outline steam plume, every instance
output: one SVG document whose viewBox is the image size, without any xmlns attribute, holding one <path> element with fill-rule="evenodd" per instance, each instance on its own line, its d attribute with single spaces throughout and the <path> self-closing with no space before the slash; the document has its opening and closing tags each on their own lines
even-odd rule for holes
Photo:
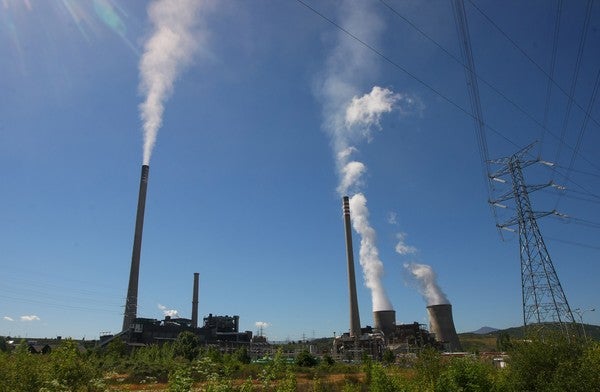
<svg viewBox="0 0 600 392">
<path fill-rule="evenodd" d="M 401 232 L 400 232 L 396 234 L 398 241 L 398 242 L 395 247 L 395 250 L 398 254 L 403 255 L 415 254 L 418 251 L 416 247 L 406 244 L 405 240 L 406 234 Z"/>
<path fill-rule="evenodd" d="M 324 128 L 330 135 L 339 179 L 337 190 L 340 195 L 354 194 L 350 200 L 353 228 L 361 236 L 360 259 L 366 286 L 371 289 L 373 310 L 393 310 L 382 283 L 383 267 L 376 245 L 376 233 L 368 221 L 369 214 L 365 195 L 359 192 L 363 184 L 362 178 L 367 169 L 364 163 L 353 157 L 358 153 L 357 144 L 363 140 L 371 141 L 372 129 L 381 129 L 380 120 L 382 115 L 391 111 L 400 97 L 388 89 L 376 86 L 368 93 L 361 96 L 359 92 L 364 84 L 360 77 L 371 77 L 376 67 L 372 54 L 365 52 L 365 48 L 359 45 L 344 34 L 340 34 L 327 62 L 327 67 L 318 92 L 323 104 Z M 340 6 L 340 23 L 342 27 L 354 33 L 367 42 L 375 43 L 382 30 L 383 23 L 367 2 L 345 1 Z"/>
<path fill-rule="evenodd" d="M 449 301 L 437 283 L 437 277 L 431 266 L 425 264 L 411 263 L 405 263 L 404 267 L 410 274 L 412 279 L 417 283 L 419 291 L 426 301 L 428 306 L 432 305 L 449 304 Z"/>
<path fill-rule="evenodd" d="M 255 326 L 259 328 L 266 328 L 270 326 L 270 324 L 266 322 L 262 321 L 257 321 L 256 323 L 255 321 Z"/>
<path fill-rule="evenodd" d="M 354 230 L 361 236 L 360 251 L 360 262 L 363 272 L 366 286 L 371 289 L 372 297 L 373 311 L 388 310 L 392 310 L 393 307 L 388 298 L 381 281 L 384 271 L 383 264 L 379 257 L 379 253 L 376 244 L 376 232 L 370 225 L 368 220 L 369 216 L 369 212 L 366 205 L 367 201 L 362 193 L 357 193 L 350 198 L 350 204 L 352 223 Z"/>
<path fill-rule="evenodd" d="M 153 26 L 153 33 L 146 43 L 139 66 L 140 74 L 140 89 L 146 100 L 140 106 L 140 114 L 143 125 L 144 142 L 143 151 L 143 164 L 148 165 L 158 131 L 161 126 L 165 100 L 171 95 L 174 83 L 181 70 L 190 63 L 198 46 L 197 41 L 201 38 L 194 34 L 195 25 L 199 9 L 203 3 L 199 0 L 157 0 L 148 7 L 148 14 Z"/>
</svg>

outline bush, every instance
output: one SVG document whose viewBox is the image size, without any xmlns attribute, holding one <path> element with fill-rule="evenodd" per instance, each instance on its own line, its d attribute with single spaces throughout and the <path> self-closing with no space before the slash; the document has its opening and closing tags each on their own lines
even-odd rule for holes
<svg viewBox="0 0 600 392">
<path fill-rule="evenodd" d="M 65 340 L 61 342 L 60 346 L 53 350 L 49 357 L 50 363 L 46 385 L 46 390 L 89 391 L 97 390 L 96 386 L 103 388 L 91 380 L 101 379 L 101 374 L 91 361 L 80 352 L 77 343 L 71 340 Z"/>
<path fill-rule="evenodd" d="M 179 367 L 177 368 L 169 374 L 168 391 L 171 392 L 190 392 L 193 385 L 193 380 L 191 376 L 191 371 L 189 367 L 185 366 L 183 367 Z"/>
<path fill-rule="evenodd" d="M 12 353 L 0 353 L 0 391 L 22 392 L 37 391 L 43 386 L 45 370 L 44 363 L 40 361 L 39 356 L 32 355 L 28 350 L 28 344 L 23 340 Z"/>
<path fill-rule="evenodd" d="M 184 331 L 179 334 L 173 345 L 173 355 L 176 357 L 182 357 L 190 361 L 191 361 L 198 357 L 200 350 L 200 341 L 198 337 L 193 333 L 189 331 Z"/>
<path fill-rule="evenodd" d="M 316 357 L 312 355 L 309 351 L 305 349 L 298 354 L 295 360 L 295 364 L 301 367 L 313 367 L 317 365 L 318 361 Z"/>
<path fill-rule="evenodd" d="M 503 380 L 502 388 L 506 390 L 531 391 L 595 391 L 600 390 L 600 349 L 597 342 L 585 342 L 569 340 L 563 336 L 546 334 L 524 342 L 514 343 L 512 348 L 509 352 L 510 357 L 509 366 Z"/>
<path fill-rule="evenodd" d="M 435 387 L 435 392 L 487 392 L 493 390 L 494 380 L 493 375 L 494 369 L 491 365 L 483 363 L 473 358 L 455 358 L 449 364 L 441 373 Z"/>
</svg>

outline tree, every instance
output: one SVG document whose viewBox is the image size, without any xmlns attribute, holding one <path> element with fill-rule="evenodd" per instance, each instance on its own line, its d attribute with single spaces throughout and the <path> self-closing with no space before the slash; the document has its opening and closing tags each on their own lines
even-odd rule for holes
<svg viewBox="0 0 600 392">
<path fill-rule="evenodd" d="M 8 344 L 7 343 L 5 338 L 4 337 L 0 337 L 0 352 L 7 352 L 9 348 Z"/>
<path fill-rule="evenodd" d="M 500 332 L 497 337 L 496 342 L 497 349 L 500 351 L 507 351 L 511 348 L 512 344 L 511 343 L 511 339 L 509 334 L 505 332 Z"/>
<path fill-rule="evenodd" d="M 78 391 L 83 389 L 90 390 L 90 385 L 91 381 L 100 376 L 98 370 L 80 353 L 77 343 L 69 339 L 62 341 L 59 347 L 52 351 L 50 357 L 49 378 L 50 380 L 48 385 L 60 390 L 67 390 Z"/>
<path fill-rule="evenodd" d="M 251 362 L 251 358 L 246 347 L 242 347 L 238 349 L 233 353 L 233 355 L 234 359 L 243 364 L 248 364 Z"/>
<path fill-rule="evenodd" d="M 386 349 L 383 354 L 382 361 L 386 364 L 391 364 L 395 363 L 396 357 L 393 351 L 389 349 Z"/>
<path fill-rule="evenodd" d="M 572 339 L 568 339 L 558 333 L 554 335 L 547 333 L 534 337 L 527 341 L 515 343 L 509 352 L 510 360 L 505 382 L 508 390 L 531 391 L 568 391 L 572 392 L 600 390 L 600 347 L 597 342 L 582 342 Z"/>
<path fill-rule="evenodd" d="M 200 351 L 200 341 L 198 337 L 193 333 L 189 331 L 184 331 L 179 334 L 173 345 L 173 351 L 174 357 L 182 357 L 190 361 L 194 360 L 198 355 Z"/>
<path fill-rule="evenodd" d="M 295 362 L 298 366 L 305 367 L 312 367 L 316 366 L 318 362 L 317 358 L 312 355 L 308 350 L 304 349 L 304 350 L 300 352 L 297 356 L 295 360 Z"/>
</svg>

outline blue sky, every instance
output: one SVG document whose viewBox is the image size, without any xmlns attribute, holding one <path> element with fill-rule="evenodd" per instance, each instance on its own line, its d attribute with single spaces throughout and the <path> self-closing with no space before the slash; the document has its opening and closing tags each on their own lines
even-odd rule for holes
<svg viewBox="0 0 600 392">
<path fill-rule="evenodd" d="M 163 118 L 151 159 L 141 264 L 138 315 L 162 319 L 162 308 L 190 317 L 193 272 L 200 272 L 200 314 L 240 315 L 241 330 L 257 330 L 256 322 L 267 323 L 264 332 L 271 341 L 327 336 L 349 330 L 345 251 L 335 136 L 330 123 L 339 108 L 371 92 L 376 85 L 399 97 L 370 124 L 349 137 L 355 159 L 367 168 L 357 189 L 368 199 L 369 219 L 384 270 L 381 281 L 400 322 L 426 322 L 426 303 L 402 265 L 411 262 L 429 264 L 437 273 L 439 285 L 453 305 L 456 328 L 466 332 L 486 325 L 501 328 L 522 324 L 518 237 L 506 231 L 502 241 L 491 213 L 473 119 L 456 106 L 471 112 L 463 67 L 398 16 L 405 17 L 455 57 L 462 58 L 450 1 L 351 2 L 306 0 L 321 16 L 298 1 L 225 1 L 200 3 L 193 34 L 192 61 L 180 70 L 171 95 L 165 102 Z M 0 3 L 0 228 L 0 334 L 18 336 L 65 336 L 97 338 L 100 332 L 120 329 L 129 272 L 142 152 L 142 124 L 138 107 L 145 97 L 140 88 L 139 63 L 153 28 L 146 11 L 150 2 L 6 0 Z M 567 169 L 582 127 L 600 63 L 600 6 L 593 6 L 568 122 L 563 127 L 570 92 L 587 2 L 564 2 L 547 116 L 544 121 L 548 77 L 508 41 L 474 6 L 480 9 L 546 72 L 550 74 L 556 4 L 547 1 L 507 2 L 465 1 L 490 159 L 504 157 L 538 139 L 534 153 Z M 539 224 L 571 308 L 589 309 L 599 306 L 597 286 L 600 215 L 599 107 L 595 102 L 568 180 L 543 167 L 531 167 L 524 174 L 532 185 L 553 180 L 568 188 L 560 199 L 555 190 L 543 190 L 530 195 L 536 211 L 557 209 L 573 218 L 545 217 Z M 371 293 L 357 264 L 359 307 L 363 326 L 372 323 Z M 350 87 L 335 100 L 323 89 L 327 81 L 340 79 Z M 415 252 L 402 255 L 395 252 L 399 232 Z M 584 313 L 586 323 L 600 324 L 600 311 Z M 372 48 L 366 47 L 330 22 L 323 15 Z M 500 222 L 510 218 L 511 210 L 498 212 Z M 358 264 L 359 235 L 355 233 L 355 254 Z M 497 194 L 507 189 L 497 183 Z"/>
</svg>

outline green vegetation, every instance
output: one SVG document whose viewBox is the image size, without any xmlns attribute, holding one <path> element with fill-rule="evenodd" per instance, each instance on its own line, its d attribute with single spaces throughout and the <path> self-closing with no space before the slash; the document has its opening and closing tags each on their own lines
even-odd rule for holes
<svg viewBox="0 0 600 392">
<path fill-rule="evenodd" d="M 349 364 L 334 361 L 330 355 L 317 356 L 306 350 L 297 351 L 293 361 L 283 346 L 273 356 L 258 363 L 251 363 L 248 351 L 244 348 L 228 353 L 222 353 L 214 348 L 202 346 L 191 336 L 183 334 L 172 344 L 136 348 L 130 352 L 122 342 L 114 341 L 103 349 L 84 350 L 72 340 L 64 340 L 47 355 L 31 354 L 28 346 L 24 341 L 12 350 L 0 351 L 0 391 L 30 392 L 93 392 L 143 390 L 181 392 L 194 391 L 223 392 L 332 392 L 336 391 L 351 392 L 455 392 L 578 391 L 600 391 L 600 343 L 589 340 L 566 340 L 559 335 L 546 334 L 524 340 L 499 334 L 496 343 L 508 351 L 507 368 L 498 368 L 493 366 L 491 357 L 470 355 L 456 357 L 443 355 L 435 350 L 425 350 L 416 357 L 397 357 L 387 350 L 381 363 L 364 358 L 361 364 Z"/>
</svg>

